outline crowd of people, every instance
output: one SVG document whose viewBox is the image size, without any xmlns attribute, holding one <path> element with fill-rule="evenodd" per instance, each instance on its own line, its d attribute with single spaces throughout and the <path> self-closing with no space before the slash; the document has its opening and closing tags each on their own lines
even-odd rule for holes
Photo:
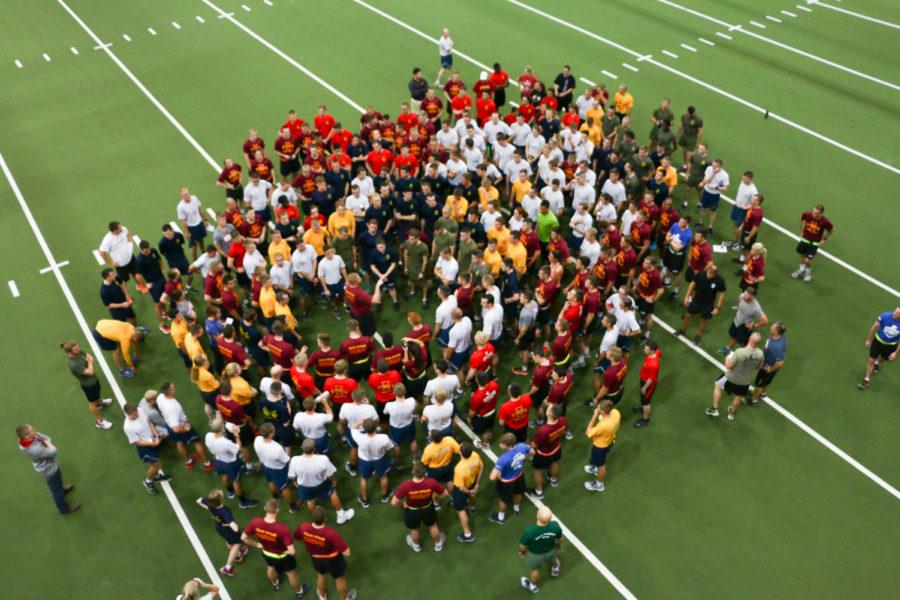
<svg viewBox="0 0 900 600">
<path fill-rule="evenodd" d="M 292 111 L 272 139 L 252 128 L 238 155 L 226 158 L 216 183 L 225 196 L 210 212 L 190 190 L 182 188 L 174 222 L 163 226 L 159 243 L 138 242 L 121 222 L 112 221 L 100 247 L 105 267 L 100 296 L 110 315 L 95 325 L 94 338 L 126 378 L 140 368 L 139 346 L 149 330 L 138 325 L 131 288 L 152 298 L 158 324 L 197 387 L 196 401 L 169 381 L 125 407 L 125 433 L 147 469 L 142 484 L 151 495 L 170 475 L 160 462 L 161 445 L 174 445 L 189 470 L 197 465 L 220 476 L 223 485 L 198 500 L 230 548 L 221 573 L 233 576 L 251 546 L 261 549 L 273 589 L 285 574 L 299 598 L 311 588 L 298 577 L 294 539 L 311 555 L 320 599 L 327 596 L 328 575 L 335 580 L 342 599 L 355 597 L 345 578 L 349 545 L 327 522 L 329 505 L 339 527 L 376 499 L 402 508 L 409 548 L 420 553 L 424 525 L 438 553 L 447 541 L 436 511 L 451 505 L 460 523 L 458 543 L 474 543 L 475 498 L 485 483 L 479 450 L 496 444 L 501 454 L 486 476 L 495 488 L 497 507 L 486 519 L 501 526 L 520 512 L 524 494 L 540 501 L 560 477 L 564 444 L 577 432 L 590 438 L 584 486 L 591 493 L 605 491 L 606 464 L 623 420 L 619 410 L 634 353 L 642 357 L 634 393 L 635 429 L 648 427 L 663 354 L 653 315 L 658 302 L 684 303 L 683 319 L 676 333 L 698 344 L 727 301 L 735 306 L 727 342 L 720 347 L 726 371 L 714 384 L 707 415 L 716 419 L 722 394 L 728 395 L 727 419 L 733 420 L 740 405 L 757 405 L 786 360 L 786 324 L 767 318 L 758 298 L 768 286 L 763 235 L 764 200 L 749 169 L 742 173 L 727 227 L 715 227 L 720 201 L 732 178 L 703 141 L 705 122 L 692 105 L 677 117 L 667 99 L 640 117 L 626 85 L 610 94 L 602 84 L 579 93 L 569 67 L 545 83 L 528 66 L 514 82 L 498 63 L 469 87 L 452 67 L 453 42 L 446 30 L 441 36 L 441 69 L 432 85 L 417 68 L 409 84 L 410 98 L 394 117 L 369 106 L 354 126 L 337 121 L 323 104 L 309 123 Z M 542 565 L 558 576 L 561 529 L 544 506 L 519 543 L 529 571 L 520 584 L 536 594 Z M 820 204 L 801 216 L 800 266 L 791 276 L 809 283 L 815 254 L 834 231 Z M 110 428 L 92 357 L 73 342 L 63 344 L 70 370 L 80 380 L 97 427 Z M 900 308 L 879 317 L 867 341 L 872 354 L 862 388 L 883 361 L 895 358 L 900 331 Z M 256 507 L 243 482 L 260 471 L 271 493 L 262 515 L 239 528 L 225 500 L 234 498 L 241 509 Z M 335 442 L 350 448 L 344 471 L 359 482 L 355 510 L 337 492 L 339 470 L 330 457 Z M 568 414 L 571 389 L 584 368 L 592 371 L 593 391 L 573 417 Z M 210 430 L 203 436 L 188 418 L 181 402 L 202 402 Z M 305 504 L 311 517 L 293 531 L 278 519 L 282 506 L 295 513 Z M 338 340 L 317 324 L 324 313 L 345 324 L 346 334 Z M 650 137 L 640 142 L 632 119 L 651 120 Z M 401 298 L 414 305 L 397 331 Z M 736 263 L 733 285 L 722 271 L 729 258 Z M 501 391 L 498 376 L 512 381 Z"/>
</svg>

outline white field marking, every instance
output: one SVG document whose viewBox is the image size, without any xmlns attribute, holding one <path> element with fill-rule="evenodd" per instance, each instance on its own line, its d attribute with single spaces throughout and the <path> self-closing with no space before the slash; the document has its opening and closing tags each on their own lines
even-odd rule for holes
<svg viewBox="0 0 900 600">
<path fill-rule="evenodd" d="M 99 44 L 92 49 L 97 50 L 105 50 L 114 45 L 111 43 L 105 43 L 98 39 L 95 41 Z"/>
<path fill-rule="evenodd" d="M 638 72 L 640 70 L 639 69 L 627 63 L 624 63 L 623 61 L 622 66 L 634 72 Z"/>
<path fill-rule="evenodd" d="M 212 208 L 208 207 L 207 207 L 206 211 L 209 216 L 213 219 L 217 219 L 217 216 L 215 212 Z"/>
<path fill-rule="evenodd" d="M 199 15 L 198 15 L 195 17 L 198 22 L 202 24 L 206 22 L 205 21 L 203 17 Z"/>
<path fill-rule="evenodd" d="M 217 18 L 228 18 L 233 17 L 234 13 L 232 12 L 221 12 L 223 13 L 219 14 Z"/>
<path fill-rule="evenodd" d="M 215 228 L 211 225 L 206 223 L 205 227 L 208 232 L 213 232 Z M 270 228 L 274 230 L 275 228 L 275 224 L 270 222 Z"/>
<path fill-rule="evenodd" d="M 805 6 L 797 4 L 796 7 L 798 9 L 804 11 L 808 13 L 811 13 L 812 11 L 811 9 Z"/>
<path fill-rule="evenodd" d="M 226 600 L 232 600 L 217 570 L 199 539 L 173 491 L 169 482 L 160 482 L 168 500 L 192 546 L 212 583 L 220 588 L 220 595 Z M 95 356 L 100 362 L 101 368 L 120 405 L 124 405 L 126 400 L 101 350 L 94 339 L 90 329 L 59 269 L 54 269 L 54 273 L 70 305 Z M 34 232 L 50 264 L 57 263 L 54 258 L 5 162 L 0 154 L 0 165 L 5 173 Z M 175 124 L 177 123 L 171 115 L 107 46 L 104 51 L 156 106 Z M 60 5 L 82 28 L 96 43 L 101 43 L 96 33 L 62 0 L 57 0 Z M 199 149 L 199 145 L 178 123 L 178 128 Z M 209 156 L 209 162 L 218 170 L 216 163 Z"/>
<path fill-rule="evenodd" d="M 685 49 L 691 52 L 697 52 L 697 49 L 687 44 L 681 42 L 680 46 Z"/>
<path fill-rule="evenodd" d="M 728 28 L 729 31 L 733 31 L 737 30 L 742 29 L 742 25 L 737 24 L 735 25 L 730 25 Z"/>
<path fill-rule="evenodd" d="M 562 522 L 558 515 L 554 513 L 554 520 L 559 524 L 564 536 L 587 559 L 589 563 L 603 575 L 623 597 L 632 600 L 637 598 L 586 545 Z M 469 428 L 467 424 L 458 417 L 454 417 L 455 424 L 462 432 L 474 442 L 480 438 Z M 496 465 L 498 458 L 491 448 L 478 449 Z M 538 509 L 547 505 L 541 501 L 525 493 L 525 497 Z"/>
<path fill-rule="evenodd" d="M 376 331 L 373 335 L 372 337 L 383 347 L 385 346 L 382 336 Z"/>
<path fill-rule="evenodd" d="M 642 62 L 648 60 L 652 58 L 652 56 L 651 54 L 647 54 L 637 58 L 637 59 L 638 62 Z"/>
<path fill-rule="evenodd" d="M 141 239 L 141 238 L 136 235 L 132 235 L 133 242 L 135 246 L 139 246 L 142 240 Z"/>
<path fill-rule="evenodd" d="M 782 20 L 776 17 L 770 15 L 766 15 L 766 19 L 776 23 L 782 23 Z"/>
<path fill-rule="evenodd" d="M 157 34 L 157 32 L 152 28 L 148 28 L 147 30 L 151 35 L 156 36 Z"/>
<path fill-rule="evenodd" d="M 7 283 L 11 294 L 15 298 L 19 298 L 20 294 L 18 287 L 14 280 L 9 280 Z"/>
<path fill-rule="evenodd" d="M 777 121 L 878 166 L 895 174 L 900 174 L 900 168 L 896 167 L 837 141 L 789 119 L 686 73 L 666 64 L 651 59 L 648 63 L 740 104 L 760 114 L 768 114 L 769 118 Z M 602 43 L 608 45 L 634 57 L 641 56 L 638 52 L 593 32 L 534 7 L 517 0 L 505 0 L 510 3 L 558 24 L 573 30 Z"/>
<path fill-rule="evenodd" d="M 130 42 L 132 41 L 130 36 L 127 34 L 123 34 L 122 36 L 123 38 L 126 42 Z"/>
<path fill-rule="evenodd" d="M 606 70 L 601 70 L 601 73 L 612 79 L 618 79 L 618 76 Z"/>
<path fill-rule="evenodd" d="M 178 22 L 174 21 L 170 23 L 175 29 L 179 30 L 181 29 L 181 25 Z"/>
<path fill-rule="evenodd" d="M 356 109 L 360 113 L 364 112 L 364 108 L 333 86 L 266 40 L 261 36 L 208 0 L 202 0 L 205 4 L 217 12 L 221 18 L 225 18 L 233 24 L 296 68 Z M 216 170 L 220 170 L 218 164 L 214 162 Z M 457 55 L 461 56 L 458 52 Z"/>
<path fill-rule="evenodd" d="M 54 270 L 65 266 L 71 263 L 67 259 L 66 261 L 62 261 L 54 265 L 49 266 L 39 270 L 39 274 L 45 274 Z"/>
<path fill-rule="evenodd" d="M 74 47 L 70 47 L 70 52 L 71 50 L 72 54 L 77 55 L 79 54 L 79 51 Z"/>
<path fill-rule="evenodd" d="M 796 13 L 786 10 L 781 10 L 780 13 L 784 15 L 792 18 L 796 18 L 797 17 Z"/>
<path fill-rule="evenodd" d="M 895 90 L 900 91 L 900 85 L 881 79 L 869 74 L 835 62 L 757 33 L 749 30 L 739 29 L 739 32 L 766 43 L 833 68 Z M 686 7 L 669 0 L 655 0 L 658 2 L 676 9 L 706 20 L 721 26 L 731 26 L 729 23 L 705 13 Z M 755 21 L 750 21 L 751 24 L 761 28 L 766 28 L 762 24 Z M 780 22 L 774 17 L 766 17 Z"/>
<path fill-rule="evenodd" d="M 48 53 L 43 53 L 42 55 L 43 59 L 47 62 L 51 62 L 52 59 L 51 58 Z"/>
<path fill-rule="evenodd" d="M 103 265 L 105 262 L 99 251 L 99 250 L 94 249 L 96 250 L 93 250 L 93 255 L 98 264 L 99 265 Z"/>
<path fill-rule="evenodd" d="M 674 53 L 667 50 L 663 50 L 660 52 L 665 55 L 670 57 L 674 59 L 678 59 L 679 57 L 678 55 Z"/>
<path fill-rule="evenodd" d="M 509 102 L 509 103 L 513 108 L 517 108 L 519 107 L 519 103 L 512 101 Z"/>
<path fill-rule="evenodd" d="M 900 25 L 895 23 L 873 17 L 860 13 L 852 11 L 835 6 L 816 0 L 811 1 L 807 0 L 808 3 L 837 12 L 895 29 L 900 29 Z M 811 12 L 810 8 L 798 6 L 797 7 Z"/>
<path fill-rule="evenodd" d="M 273 2 L 270 0 L 263 0 L 264 3 L 269 6 L 273 6 Z"/>
<path fill-rule="evenodd" d="M 893 496 L 900 501 L 900 491 L 899 491 L 806 424 L 778 403 L 767 394 L 763 399 L 767 404 L 807 434 Z M 726 371 L 725 366 L 702 348 L 696 345 L 684 336 L 677 336 L 678 339 L 721 371 Z M 667 332 L 674 335 L 675 329 L 654 315 L 654 322 Z"/>
<path fill-rule="evenodd" d="M 176 221 L 170 221 L 169 224 L 175 231 L 183 234 L 183 232 L 180 228 L 180 227 Z"/>
<path fill-rule="evenodd" d="M 247 12 L 251 12 L 251 8 L 247 5 L 242 3 L 241 8 Z"/>
<path fill-rule="evenodd" d="M 700 37 L 699 36 L 698 41 L 709 46 L 715 46 L 714 42 L 704 38 Z"/>
<path fill-rule="evenodd" d="M 716 35 L 722 38 L 727 40 L 731 40 L 733 39 L 732 36 L 730 36 L 724 33 L 720 32 L 716 32 Z"/>
<path fill-rule="evenodd" d="M 596 86 L 596 83 L 586 78 L 582 77 L 578 78 L 584 83 L 588 85 L 593 87 Z"/>
</svg>

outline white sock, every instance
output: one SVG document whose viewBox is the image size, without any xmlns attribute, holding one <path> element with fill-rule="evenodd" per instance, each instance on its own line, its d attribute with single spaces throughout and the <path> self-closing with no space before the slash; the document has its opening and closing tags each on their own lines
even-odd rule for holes
<svg viewBox="0 0 900 600">
<path fill-rule="evenodd" d="M 501 511 L 499 512 L 498 513 L 498 519 L 502 521 L 503 520 L 505 519 L 505 511 Z"/>
</svg>

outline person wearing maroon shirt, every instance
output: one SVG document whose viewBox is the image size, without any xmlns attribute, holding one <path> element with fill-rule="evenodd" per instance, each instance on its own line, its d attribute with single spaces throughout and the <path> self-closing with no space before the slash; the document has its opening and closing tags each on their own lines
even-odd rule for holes
<svg viewBox="0 0 900 600">
<path fill-rule="evenodd" d="M 250 419 L 242 405 L 231 397 L 232 387 L 229 381 L 225 380 L 220 383 L 219 392 L 215 400 L 215 407 L 225 422 L 239 428 L 238 436 L 245 465 L 248 473 L 256 471 L 257 467 L 252 460 L 252 446 L 255 435 L 250 424 Z"/>
<path fill-rule="evenodd" d="M 267 351 L 273 363 L 278 365 L 286 370 L 290 370 L 293 358 L 296 353 L 295 347 L 284 338 L 285 330 L 284 324 L 277 320 L 272 326 L 271 334 L 263 337 L 259 344 L 260 348 Z"/>
<path fill-rule="evenodd" d="M 685 274 L 685 280 L 690 284 L 693 280 L 695 275 L 704 271 L 708 265 L 712 263 L 712 246 L 706 241 L 705 234 L 698 229 L 694 231 L 694 236 L 687 254 L 688 262 L 688 268 Z M 681 275 L 679 272 L 674 278 L 672 283 L 673 289 L 677 289 L 681 280 Z"/>
<path fill-rule="evenodd" d="M 593 275 L 597 282 L 597 286 L 601 291 L 602 297 L 607 297 L 612 293 L 617 278 L 618 266 L 616 261 L 611 252 L 611 248 L 604 246 L 601 249 L 601 253 L 593 269 Z"/>
<path fill-rule="evenodd" d="M 800 219 L 802 229 L 800 235 L 801 239 L 796 248 L 796 252 L 800 255 L 800 265 L 791 275 L 794 279 L 802 278 L 806 282 L 811 281 L 811 268 L 812 262 L 820 247 L 824 245 L 833 233 L 833 224 L 823 215 L 825 207 L 819 203 L 812 211 L 804 212 Z"/>
<path fill-rule="evenodd" d="M 583 325 L 578 340 L 579 346 L 581 351 L 573 367 L 580 368 L 586 365 L 590 355 L 590 346 L 592 333 L 596 330 L 604 303 L 596 278 L 590 275 L 585 281 L 585 291 L 582 303 L 582 312 L 581 317 Z"/>
<path fill-rule="evenodd" d="M 328 592 L 328 584 L 327 575 L 333 576 L 341 600 L 355 600 L 357 596 L 357 589 L 348 590 L 345 574 L 347 566 L 346 559 L 351 553 L 349 547 L 337 530 L 326 526 L 326 510 L 320 506 L 315 506 L 311 511 L 310 518 L 312 522 L 300 524 L 294 533 L 294 538 L 303 543 L 312 560 L 312 565 L 317 574 L 317 589 L 319 598 L 327 598 Z"/>
<path fill-rule="evenodd" d="M 380 304 L 383 280 L 379 279 L 376 284 L 374 294 L 370 295 L 360 287 L 361 279 L 357 273 L 350 273 L 347 277 L 347 282 L 344 292 L 344 298 L 353 317 L 358 323 L 361 333 L 366 336 L 373 336 L 376 332 L 376 326 L 372 308 L 372 304 Z"/>
<path fill-rule="evenodd" d="M 534 487 L 526 493 L 540 500 L 544 499 L 543 486 L 545 472 L 551 487 L 558 487 L 559 461 L 562 455 L 562 441 L 568 432 L 568 421 L 562 414 L 562 405 L 545 403 L 541 408 L 541 412 L 546 414 L 546 422 L 539 426 L 531 443 L 534 453 L 532 463 L 534 479 Z"/>
<path fill-rule="evenodd" d="M 299 164 L 298 155 L 301 149 L 289 127 L 282 127 L 280 135 L 274 143 L 274 150 L 280 161 L 280 173 L 284 181 L 290 181 L 299 170 Z"/>
<path fill-rule="evenodd" d="M 667 235 L 672 225 L 680 220 L 681 215 L 673 206 L 671 197 L 667 197 L 663 202 L 659 209 L 658 224 L 656 242 L 659 253 L 661 257 L 665 256 L 667 245 L 666 241 Z M 690 220 L 686 222 L 689 224 Z"/>
<path fill-rule="evenodd" d="M 525 247 L 528 255 L 526 272 L 529 276 L 534 274 L 534 266 L 537 262 L 541 254 L 541 248 L 539 239 L 530 219 L 524 219 L 519 235 L 520 240 Z"/>
<path fill-rule="evenodd" d="M 550 379 L 553 368 L 553 363 L 549 357 L 532 353 L 531 357 L 535 365 L 528 393 L 535 403 L 542 403 L 546 398 L 548 394 L 550 386 Z"/>
<path fill-rule="evenodd" d="M 463 91 L 467 89 L 466 84 L 462 81 L 458 72 L 454 71 L 451 75 L 451 78 L 445 83 L 443 87 L 445 97 L 449 103 L 450 102 Z"/>
<path fill-rule="evenodd" d="M 395 370 L 399 371 L 402 367 L 403 357 L 403 348 L 399 345 L 394 345 L 394 341 L 393 332 L 389 331 L 385 331 L 382 335 L 382 343 L 384 347 L 380 350 L 376 351 L 372 359 L 371 364 L 373 368 L 377 368 L 378 363 L 383 359 L 387 364 L 389 369 Z"/>
<path fill-rule="evenodd" d="M 321 389 L 326 379 L 335 375 L 335 363 L 340 359 L 342 355 L 339 349 L 331 347 L 331 338 L 329 334 L 320 332 L 317 336 L 317 341 L 318 349 L 314 351 L 308 356 L 307 369 L 311 370 L 313 379 L 317 388 Z"/>
<path fill-rule="evenodd" d="M 516 442 L 523 443 L 526 441 L 529 422 L 529 412 L 532 406 L 532 398 L 528 395 L 523 393 L 520 386 L 514 383 L 508 386 L 508 392 L 510 399 L 502 404 L 499 409 L 498 414 L 499 423 L 507 433 L 511 433 L 515 436 Z"/>
<path fill-rule="evenodd" d="M 238 204 L 243 203 L 242 167 L 234 162 L 231 158 L 225 158 L 222 169 L 216 181 L 217 187 L 225 188 L 226 194 L 226 198 L 233 198 Z"/>
<path fill-rule="evenodd" d="M 421 535 L 419 529 L 423 524 L 429 528 L 429 532 L 435 544 L 435 551 L 442 550 L 446 538 L 436 523 L 437 519 L 435 502 L 449 495 L 446 489 L 434 479 L 426 477 L 426 466 L 417 460 L 412 469 L 412 479 L 399 484 L 390 503 L 393 507 L 404 506 L 404 523 L 409 530 L 405 541 L 416 553 L 421 551 Z"/>
<path fill-rule="evenodd" d="M 241 318 L 239 311 L 239 300 L 235 290 L 236 284 L 236 279 L 234 275 L 229 274 L 222 277 L 221 296 L 221 306 L 222 310 L 227 316 L 238 322 Z"/>
<path fill-rule="evenodd" d="M 265 516 L 253 518 L 241 534 L 241 541 L 245 544 L 261 549 L 267 565 L 267 575 L 273 589 L 277 591 L 280 586 L 280 575 L 286 573 L 298 599 L 310 592 L 311 586 L 308 582 L 301 583 L 296 570 L 296 550 L 293 543 L 290 527 L 277 521 L 277 517 L 279 510 L 279 500 L 274 498 L 267 501 L 264 506 Z"/>
<path fill-rule="evenodd" d="M 457 286 L 453 294 L 456 298 L 457 307 L 462 311 L 465 316 L 469 317 L 473 317 L 473 310 L 472 306 L 475 292 L 475 287 L 472 283 L 472 278 L 471 273 L 460 273 L 457 277 Z M 473 258 L 480 256 L 476 253 Z"/>
<path fill-rule="evenodd" d="M 273 170 L 274 170 L 273 164 L 270 159 L 265 156 L 261 150 L 257 150 L 254 154 L 249 166 L 250 175 L 255 175 L 262 179 L 274 184 Z"/>
<path fill-rule="evenodd" d="M 616 286 L 627 285 L 630 287 L 638 264 L 638 257 L 628 239 L 623 238 L 620 243 L 620 249 L 615 258 L 617 264 L 618 272 L 616 282 Z"/>
<path fill-rule="evenodd" d="M 499 384 L 487 371 L 477 372 L 475 379 L 478 388 L 471 395 L 468 417 L 468 421 L 473 431 L 480 439 L 474 443 L 480 448 L 489 448 L 496 412 L 497 401 L 499 396 Z"/>
<path fill-rule="evenodd" d="M 535 299 L 538 305 L 538 311 L 537 324 L 539 333 L 546 339 L 550 337 L 550 322 L 552 311 L 552 306 L 559 292 L 559 284 L 552 278 L 550 267 L 546 265 L 539 268 L 539 281 L 535 289 Z"/>
<path fill-rule="evenodd" d="M 638 260 L 640 260 L 648 253 L 652 235 L 652 227 L 642 212 L 639 212 L 631 226 L 630 233 L 630 243 L 636 250 Z"/>
<path fill-rule="evenodd" d="M 384 407 L 387 403 L 396 399 L 393 389 L 396 384 L 401 382 L 401 377 L 398 371 L 390 369 L 389 365 L 384 359 L 380 359 L 377 363 L 375 372 L 371 373 L 368 378 L 369 387 L 374 391 L 376 403 L 375 406 L 377 414 L 383 425 L 387 422 L 384 412 Z"/>
<path fill-rule="evenodd" d="M 246 163 L 250 166 L 254 157 L 258 151 L 265 153 L 265 142 L 258 135 L 258 131 L 255 129 L 250 129 L 248 138 L 243 144 L 243 152 Z"/>
<path fill-rule="evenodd" d="M 734 233 L 732 246 L 735 248 L 741 248 L 745 253 L 756 241 L 758 232 L 763 220 L 764 214 L 762 207 L 764 197 L 760 194 L 756 194 L 751 198 L 750 207 L 747 211 L 741 224 L 737 226 Z"/>
<path fill-rule="evenodd" d="M 566 416 L 567 410 L 568 396 L 571 390 L 574 379 L 572 371 L 564 366 L 556 366 L 551 373 L 551 383 L 546 402 L 560 407 L 560 416 Z"/>
<path fill-rule="evenodd" d="M 559 229 L 553 229 L 550 233 L 550 239 L 547 248 L 549 254 L 556 253 L 558 261 L 566 262 L 570 259 L 571 253 L 568 244 L 560 233 Z"/>
<path fill-rule="evenodd" d="M 235 341 L 236 333 L 235 327 L 231 324 L 226 324 L 222 330 L 222 336 L 217 342 L 218 351 L 225 365 L 233 362 L 238 364 L 244 369 L 249 368 L 251 361 L 243 346 Z"/>
<path fill-rule="evenodd" d="M 442 116 L 444 105 L 443 101 L 436 97 L 433 89 L 429 89 L 421 103 L 421 108 L 431 122 L 436 122 Z"/>
<path fill-rule="evenodd" d="M 608 352 L 608 357 L 611 362 L 602 375 L 602 384 L 600 389 L 595 396 L 586 400 L 584 404 L 589 407 L 594 407 L 602 400 L 609 400 L 614 406 L 621 400 L 623 393 L 623 383 L 628 371 L 628 367 L 627 362 L 622 359 L 622 350 L 617 347 L 613 347 Z"/>
<path fill-rule="evenodd" d="M 349 376 L 355 380 L 366 380 L 370 372 L 371 355 L 374 349 L 374 343 L 370 337 L 361 334 L 359 322 L 354 319 L 349 319 L 347 325 L 349 336 L 340 345 L 341 356 L 349 366 Z"/>
<path fill-rule="evenodd" d="M 204 279 L 204 301 L 209 304 L 221 305 L 222 283 L 224 266 L 219 262 L 211 264 L 208 275 Z M 235 252 L 235 269 L 239 261 L 242 269 L 243 254 Z M 232 250 L 236 245 L 240 245 L 243 249 L 243 244 L 232 244 Z M 231 249 L 229 253 L 231 259 Z"/>
<path fill-rule="evenodd" d="M 762 243 L 756 242 L 750 249 L 744 265 L 735 274 L 741 276 L 741 281 L 739 286 L 743 291 L 752 286 L 758 291 L 761 284 L 765 278 L 765 259 L 767 251 Z"/>
<path fill-rule="evenodd" d="M 557 320 L 555 327 L 556 336 L 550 346 L 550 351 L 554 366 L 567 366 L 571 359 L 571 349 L 573 341 L 574 330 L 571 329 L 568 322 L 561 318 Z"/>
<path fill-rule="evenodd" d="M 637 301 L 637 306 L 640 316 L 645 320 L 642 327 L 645 339 L 649 338 L 653 322 L 653 312 L 657 301 L 664 292 L 664 288 L 659 270 L 652 257 L 646 256 L 643 261 L 641 272 L 636 281 L 635 290 L 638 296 Z"/>
</svg>

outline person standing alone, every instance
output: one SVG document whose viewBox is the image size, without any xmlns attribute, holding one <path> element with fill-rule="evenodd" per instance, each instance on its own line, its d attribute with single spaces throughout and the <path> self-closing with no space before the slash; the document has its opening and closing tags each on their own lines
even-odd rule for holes
<svg viewBox="0 0 900 600">
<path fill-rule="evenodd" d="M 57 450 L 50 437 L 40 433 L 31 425 L 25 424 L 17 427 L 18 443 L 19 449 L 27 455 L 32 461 L 34 469 L 45 478 L 56 506 L 61 514 L 67 514 L 77 511 L 81 508 L 81 504 L 70 504 L 64 496 L 75 489 L 73 484 L 67 485 L 63 483 L 61 470 L 56 460 Z"/>
<path fill-rule="evenodd" d="M 114 425 L 102 416 L 101 409 L 109 406 L 113 402 L 109 398 L 101 399 L 101 387 L 94 368 L 94 359 L 92 355 L 82 351 L 77 343 L 73 341 L 63 341 L 60 346 L 66 354 L 68 369 L 78 381 L 88 401 L 88 407 L 95 420 L 95 427 L 102 429 L 109 429 Z"/>
</svg>

